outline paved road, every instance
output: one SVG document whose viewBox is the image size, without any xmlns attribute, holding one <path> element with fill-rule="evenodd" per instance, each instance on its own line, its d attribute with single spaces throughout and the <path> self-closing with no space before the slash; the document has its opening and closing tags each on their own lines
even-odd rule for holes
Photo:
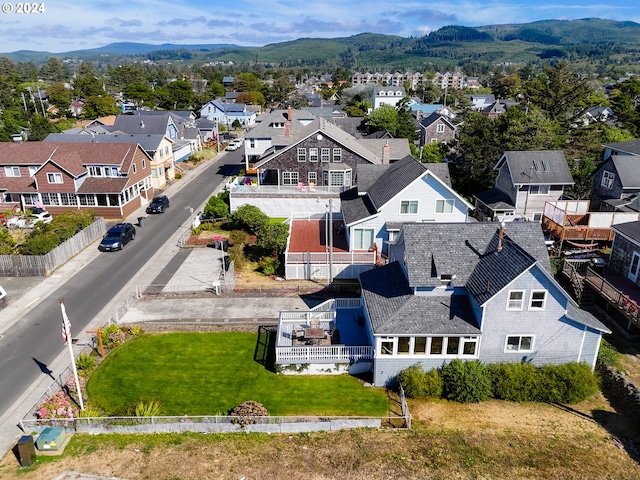
<svg viewBox="0 0 640 480">
<path fill-rule="evenodd" d="M 198 208 L 222 182 L 225 177 L 237 171 L 241 154 L 238 150 L 234 155 L 223 155 L 203 168 L 197 177 L 192 178 L 187 188 L 183 188 L 171 196 L 171 207 L 162 215 L 147 216 L 145 227 L 137 229 L 136 239 L 127 245 L 123 251 L 110 253 L 97 253 L 95 258 L 84 268 L 67 280 L 55 291 L 39 303 L 7 331 L 0 341 L 0 412 L 5 412 L 28 387 L 42 375 L 49 375 L 49 366 L 65 347 L 61 338 L 61 317 L 58 299 L 64 299 L 67 312 L 73 325 L 74 336 L 84 331 L 87 326 L 139 271 L 143 269 L 152 256 L 162 249 L 167 241 L 179 229 L 187 229 L 190 224 L 190 214 L 189 207 Z"/>
</svg>

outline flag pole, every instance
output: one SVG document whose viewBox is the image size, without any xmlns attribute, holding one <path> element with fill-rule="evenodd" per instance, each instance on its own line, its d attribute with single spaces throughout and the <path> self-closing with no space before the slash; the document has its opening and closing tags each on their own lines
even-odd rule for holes
<svg viewBox="0 0 640 480">
<path fill-rule="evenodd" d="M 76 385 L 78 399 L 80 410 L 84 410 L 83 400 L 75 360 L 73 353 L 71 331 L 71 325 L 67 316 L 65 307 L 62 298 L 59 302 L 61 307 L 62 317 L 63 318 L 62 323 L 63 337 L 68 345 L 72 368 Z"/>
</svg>

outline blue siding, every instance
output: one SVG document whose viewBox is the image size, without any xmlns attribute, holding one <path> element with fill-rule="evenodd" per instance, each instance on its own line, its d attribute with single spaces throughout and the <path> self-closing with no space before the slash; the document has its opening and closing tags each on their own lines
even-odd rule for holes
<svg viewBox="0 0 640 480">
<path fill-rule="evenodd" d="M 560 289 L 541 272 L 538 266 L 534 266 L 488 302 L 485 306 L 482 342 L 480 348 L 480 359 L 488 363 L 505 362 L 513 362 L 525 360 L 538 364 L 556 364 L 580 360 L 584 329 L 582 326 L 568 320 L 564 315 L 568 301 Z M 506 337 L 515 335 L 534 335 L 533 351 L 529 352 L 505 352 Z M 531 290 L 547 289 L 546 305 L 544 311 L 529 311 L 528 306 Z M 510 311 L 506 309 L 509 290 L 525 290 L 523 311 Z"/>
</svg>

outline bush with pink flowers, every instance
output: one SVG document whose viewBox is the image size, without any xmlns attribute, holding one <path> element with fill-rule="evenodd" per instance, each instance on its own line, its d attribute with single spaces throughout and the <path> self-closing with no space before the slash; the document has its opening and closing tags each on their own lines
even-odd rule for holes
<svg viewBox="0 0 640 480">
<path fill-rule="evenodd" d="M 268 416 L 269 414 L 266 408 L 261 403 L 250 400 L 234 408 L 230 412 L 230 416 L 237 417 L 232 419 L 232 423 L 238 424 L 243 426 L 257 423 L 255 417 L 261 417 Z"/>
<path fill-rule="evenodd" d="M 46 401 L 43 404 L 36 412 L 36 416 L 40 419 L 72 419 L 76 417 L 78 413 L 78 409 L 72 404 L 62 391 L 58 391 Z"/>
</svg>

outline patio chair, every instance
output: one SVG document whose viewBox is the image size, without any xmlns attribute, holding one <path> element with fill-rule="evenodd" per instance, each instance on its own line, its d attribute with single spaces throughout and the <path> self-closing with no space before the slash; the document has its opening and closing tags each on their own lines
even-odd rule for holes
<svg viewBox="0 0 640 480">
<path fill-rule="evenodd" d="M 309 191 L 315 191 L 315 183 L 313 182 L 309 182 L 309 186 L 308 187 Z"/>
<path fill-rule="evenodd" d="M 306 189 L 306 188 L 303 182 L 299 182 L 296 188 L 299 191 L 305 191 Z"/>
</svg>

